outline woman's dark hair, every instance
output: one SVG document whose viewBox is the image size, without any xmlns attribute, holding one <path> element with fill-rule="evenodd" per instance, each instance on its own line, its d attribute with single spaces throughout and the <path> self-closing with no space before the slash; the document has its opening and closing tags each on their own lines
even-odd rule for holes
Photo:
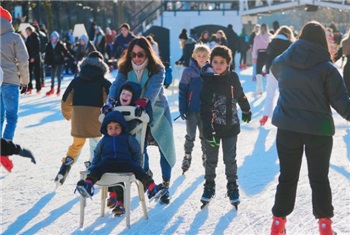
<svg viewBox="0 0 350 235">
<path fill-rule="evenodd" d="M 227 46 L 219 45 L 213 48 L 210 54 L 210 63 L 212 63 L 212 61 L 215 56 L 219 56 L 224 58 L 228 64 L 231 64 L 232 58 L 232 52 Z"/>
<path fill-rule="evenodd" d="M 122 56 L 118 62 L 118 69 L 121 73 L 126 74 L 133 69 L 132 66 L 131 59 L 130 55 L 135 45 L 137 45 L 143 49 L 146 53 L 146 57 L 148 58 L 148 63 L 147 68 L 151 75 L 159 72 L 160 67 L 164 67 L 164 66 L 159 58 L 155 53 L 149 41 L 143 36 L 139 36 L 139 37 L 134 38 L 130 43 L 127 49 L 124 51 Z"/>
<path fill-rule="evenodd" d="M 312 21 L 308 22 L 304 25 L 299 34 L 298 39 L 303 39 L 311 42 L 316 43 L 325 48 L 329 51 L 329 46 L 328 41 L 326 35 L 324 26 L 320 23 L 316 21 Z"/>
</svg>

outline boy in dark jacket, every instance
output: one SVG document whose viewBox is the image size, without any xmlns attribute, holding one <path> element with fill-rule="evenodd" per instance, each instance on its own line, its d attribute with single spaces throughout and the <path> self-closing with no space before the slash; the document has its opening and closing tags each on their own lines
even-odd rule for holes
<svg viewBox="0 0 350 235">
<path fill-rule="evenodd" d="M 142 155 L 140 145 L 134 136 L 128 133 L 127 126 L 123 114 L 117 111 L 112 111 L 107 113 L 103 121 L 101 128 L 101 132 L 104 136 L 99 142 L 95 150 L 95 155 L 91 165 L 88 170 L 89 172 L 86 179 L 78 181 L 76 188 L 83 197 L 91 197 L 94 193 L 94 189 L 93 185 L 99 180 L 100 180 L 103 174 L 107 172 L 133 172 L 137 180 L 141 181 L 147 191 L 148 197 L 150 199 L 154 197 L 159 198 L 168 191 L 163 184 L 156 185 L 151 177 L 147 175 L 141 165 Z"/>
<path fill-rule="evenodd" d="M 225 165 L 225 171 L 227 179 L 227 194 L 231 202 L 236 208 L 240 201 L 237 181 L 236 144 L 238 135 L 240 131 L 240 125 L 238 116 L 237 103 L 242 110 L 242 120 L 248 123 L 251 119 L 250 105 L 243 91 L 239 78 L 235 72 L 229 70 L 230 65 L 232 58 L 232 54 L 229 48 L 225 46 L 215 46 L 211 52 L 210 59 L 210 63 L 203 66 L 201 72 L 201 76 L 203 79 L 202 88 L 200 97 L 201 101 L 200 111 L 203 124 L 204 136 L 206 140 L 206 153 L 207 157 L 205 171 L 205 177 L 206 181 L 204 185 L 204 192 L 202 196 L 201 201 L 204 205 L 210 202 L 211 198 L 215 195 L 215 179 L 216 175 L 215 170 L 218 160 L 218 152 L 221 139 L 223 146 L 223 158 Z"/>
<path fill-rule="evenodd" d="M 196 45 L 191 58 L 189 66 L 184 69 L 179 85 L 179 109 L 181 118 L 186 121 L 186 131 L 185 142 L 184 146 L 185 154 L 182 164 L 182 169 L 184 173 L 189 169 L 191 165 L 192 155 L 191 155 L 194 145 L 196 134 L 196 130 L 198 126 L 199 132 L 199 137 L 201 141 L 202 155 L 203 166 L 205 166 L 206 153 L 205 148 L 205 142 L 203 136 L 203 127 L 202 122 L 200 116 L 200 94 L 202 83 L 202 79 L 200 76 L 200 70 L 202 66 L 206 63 L 209 57 L 210 51 L 209 46 L 202 44 Z"/>
</svg>

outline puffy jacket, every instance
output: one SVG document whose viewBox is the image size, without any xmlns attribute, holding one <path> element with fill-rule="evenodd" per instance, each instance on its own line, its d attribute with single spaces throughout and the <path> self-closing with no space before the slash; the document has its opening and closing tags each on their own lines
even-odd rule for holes
<svg viewBox="0 0 350 235">
<path fill-rule="evenodd" d="M 111 84 L 104 76 L 108 71 L 108 67 L 100 58 L 91 58 L 87 57 L 80 65 L 81 70 L 80 75 L 73 79 L 65 91 L 61 103 L 62 114 L 67 119 L 71 119 L 71 135 L 75 137 L 84 138 L 92 138 L 101 136 L 100 130 L 101 124 L 98 120 L 100 109 L 107 98 Z"/>
<path fill-rule="evenodd" d="M 117 111 L 113 111 L 106 114 L 101 126 L 101 132 L 104 136 L 100 141 L 97 146 L 95 150 L 94 158 L 91 165 L 93 165 L 102 160 L 113 160 L 123 162 L 131 161 L 136 162 L 141 165 L 142 158 L 141 149 L 139 144 L 135 137 L 131 136 L 128 132 L 126 123 L 122 113 Z M 122 127 L 122 131 L 120 135 L 116 136 L 109 136 L 107 132 L 107 125 L 112 121 L 118 122 Z"/>
<path fill-rule="evenodd" d="M 337 69 L 330 60 L 330 55 L 327 49 L 315 43 L 300 39 L 295 42 L 283 53 L 274 59 L 271 69 L 271 71 L 278 81 L 280 94 L 277 105 L 273 113 L 272 124 L 282 129 L 301 133 L 326 136 L 332 136 L 335 131 L 331 107 L 333 107 L 341 116 L 350 122 L 350 101 L 346 91 L 342 77 Z"/>
<path fill-rule="evenodd" d="M 27 85 L 29 82 L 29 56 L 24 42 L 20 35 L 14 32 L 14 30 L 10 22 L 4 18 L 0 18 L 0 43 L 1 47 L 0 54 L 0 64 L 3 71 L 3 83 L 6 84 Z"/>
<path fill-rule="evenodd" d="M 66 47 L 61 41 L 57 41 L 55 48 L 54 49 L 51 42 L 50 42 L 47 44 L 45 56 L 45 64 L 50 65 L 57 65 L 64 64 L 65 62 L 64 57 L 69 57 L 72 59 L 74 59 L 73 55 L 68 51 Z"/>
<path fill-rule="evenodd" d="M 184 69 L 179 85 L 179 110 L 184 113 L 189 112 L 200 112 L 200 93 L 202 85 L 202 79 L 200 76 L 200 68 L 198 65 L 197 61 L 191 58 L 189 66 Z"/>
<path fill-rule="evenodd" d="M 273 59 L 284 52 L 291 44 L 292 43 L 288 38 L 283 35 L 277 35 L 269 44 L 266 50 L 267 56 L 266 67 L 266 71 L 269 72 Z"/>
<path fill-rule="evenodd" d="M 224 75 L 214 74 L 213 70 L 209 63 L 201 68 L 201 76 L 203 79 L 202 88 L 200 97 L 201 101 L 200 110 L 201 118 L 203 122 L 204 137 L 208 139 L 212 137 L 212 131 L 215 131 L 217 137 L 230 137 L 239 134 L 240 130 L 240 122 L 237 113 L 237 103 L 244 112 L 250 111 L 250 105 L 243 91 L 239 78 L 235 72 L 230 72 Z"/>
</svg>

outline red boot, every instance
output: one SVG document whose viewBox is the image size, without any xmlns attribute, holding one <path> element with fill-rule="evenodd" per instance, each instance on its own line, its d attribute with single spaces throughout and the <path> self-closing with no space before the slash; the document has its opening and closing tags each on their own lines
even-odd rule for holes
<svg viewBox="0 0 350 235">
<path fill-rule="evenodd" d="M 268 118 L 269 117 L 264 115 L 260 121 L 260 125 L 263 126 L 264 126 L 268 119 Z"/>
<path fill-rule="evenodd" d="M 60 94 L 60 88 L 58 88 L 56 94 L 58 97 Z"/>
<path fill-rule="evenodd" d="M 327 218 L 320 218 L 318 222 L 319 226 L 319 231 L 320 235 L 336 235 L 337 233 L 332 230 L 332 225 L 331 227 L 332 222 L 331 219 Z"/>
<path fill-rule="evenodd" d="M 26 94 L 32 94 L 32 89 L 28 89 L 25 93 Z"/>
<path fill-rule="evenodd" d="M 52 88 L 45 94 L 48 96 L 54 94 L 54 88 Z"/>
<path fill-rule="evenodd" d="M 271 235 L 285 235 L 286 233 L 285 225 L 287 220 L 286 219 L 286 218 L 281 217 L 277 217 L 273 216 L 273 220 L 271 228 Z"/>
</svg>

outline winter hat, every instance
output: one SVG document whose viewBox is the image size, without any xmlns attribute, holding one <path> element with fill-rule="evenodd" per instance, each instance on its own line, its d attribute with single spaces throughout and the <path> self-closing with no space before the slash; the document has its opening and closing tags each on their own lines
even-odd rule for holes
<svg viewBox="0 0 350 235">
<path fill-rule="evenodd" d="M 185 29 L 184 28 L 179 36 L 179 39 L 183 39 L 187 40 L 188 38 L 187 34 L 187 30 Z"/>
<path fill-rule="evenodd" d="M 102 60 L 104 59 L 102 54 L 100 52 L 96 51 L 93 51 L 89 53 L 88 57 L 91 58 L 98 58 Z"/>
<path fill-rule="evenodd" d="M 59 35 L 58 32 L 54 31 L 53 31 L 50 36 L 52 40 L 52 38 L 54 38 L 59 39 Z"/>
<path fill-rule="evenodd" d="M 5 19 L 9 21 L 11 24 L 12 22 L 12 17 L 9 11 L 5 9 L 1 6 L 0 7 L 0 17 Z"/>
<path fill-rule="evenodd" d="M 88 44 L 88 40 L 89 42 L 87 35 L 83 34 L 83 36 L 82 34 L 79 40 L 81 40 L 85 41 L 85 44 Z"/>
</svg>

